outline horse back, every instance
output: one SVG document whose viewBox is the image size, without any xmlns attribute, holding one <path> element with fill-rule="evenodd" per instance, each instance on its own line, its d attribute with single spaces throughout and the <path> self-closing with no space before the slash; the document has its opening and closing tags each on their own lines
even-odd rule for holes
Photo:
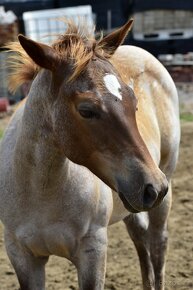
<svg viewBox="0 0 193 290">
<path fill-rule="evenodd" d="M 180 136 L 179 114 L 178 95 L 175 85 L 170 75 L 164 67 L 156 58 L 146 51 L 140 48 L 132 46 L 120 46 L 117 50 L 112 59 L 112 63 L 117 69 L 125 83 L 132 88 L 136 96 L 138 102 L 136 116 L 139 131 L 149 150 L 153 158 L 157 162 L 164 173 L 170 178 L 173 171 L 176 166 L 177 161 Z"/>
</svg>

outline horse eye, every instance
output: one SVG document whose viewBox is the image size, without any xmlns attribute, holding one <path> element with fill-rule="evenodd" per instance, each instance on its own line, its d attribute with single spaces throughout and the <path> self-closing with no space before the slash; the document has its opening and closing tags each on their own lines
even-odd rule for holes
<svg viewBox="0 0 193 290">
<path fill-rule="evenodd" d="M 96 118 L 94 119 L 99 119 L 100 117 L 99 113 L 93 111 L 86 109 L 88 110 L 84 109 L 80 109 L 79 112 L 82 117 L 86 119 L 92 119 Z"/>
</svg>

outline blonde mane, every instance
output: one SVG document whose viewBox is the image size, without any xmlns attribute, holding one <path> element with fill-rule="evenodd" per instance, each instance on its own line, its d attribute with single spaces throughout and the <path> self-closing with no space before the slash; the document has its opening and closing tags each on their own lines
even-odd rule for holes
<svg viewBox="0 0 193 290">
<path fill-rule="evenodd" d="M 88 31 L 85 22 L 77 25 L 72 21 L 67 21 L 67 29 L 64 35 L 60 35 L 56 41 L 51 45 L 60 57 L 60 58 L 69 62 L 73 65 L 74 71 L 70 77 L 69 82 L 77 78 L 86 67 L 88 63 L 93 57 L 107 58 L 111 57 L 103 49 L 103 48 L 100 44 L 101 37 L 98 41 L 93 37 L 94 33 L 94 28 L 92 33 Z M 11 54 L 10 54 L 7 66 L 10 71 L 9 80 L 9 88 L 11 92 L 15 92 L 21 85 L 34 79 L 40 69 L 28 55 L 22 47 L 19 42 L 10 42 L 6 47 Z"/>
<path fill-rule="evenodd" d="M 9 90 L 13 93 L 23 84 L 33 80 L 39 70 L 39 68 L 27 54 L 20 44 L 19 42 L 11 42 L 7 44 L 5 48 L 7 49 L 10 54 L 8 58 L 7 66 L 9 71 L 9 75 L 8 84 Z"/>
</svg>

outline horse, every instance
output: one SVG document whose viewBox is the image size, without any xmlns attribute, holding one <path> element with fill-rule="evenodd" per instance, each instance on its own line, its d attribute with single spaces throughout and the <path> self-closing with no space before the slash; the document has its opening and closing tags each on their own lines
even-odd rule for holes
<svg viewBox="0 0 193 290">
<path fill-rule="evenodd" d="M 6 251 L 16 273 L 21 290 L 45 290 L 45 266 L 51 254 L 69 259 L 77 269 L 79 289 L 84 290 L 104 290 L 108 238 L 107 226 L 123 220 L 139 255 L 143 284 L 143 289 L 159 290 L 164 289 L 165 254 L 167 247 L 167 221 L 171 205 L 171 177 L 177 163 L 180 134 L 178 113 L 178 95 L 174 84 L 169 74 L 159 61 L 143 49 L 122 44 L 132 25 L 131 19 L 126 24 L 101 38 L 97 39 L 82 25 L 69 22 L 65 33 L 60 35 L 50 46 L 30 39 L 22 35 L 18 36 L 19 42 L 11 43 L 8 48 L 15 53 L 8 66 L 12 68 L 10 79 L 10 88 L 13 92 L 24 83 L 32 82 L 28 96 L 20 105 L 14 114 L 5 132 L 0 148 L 0 218 L 4 226 L 4 235 Z"/>
</svg>

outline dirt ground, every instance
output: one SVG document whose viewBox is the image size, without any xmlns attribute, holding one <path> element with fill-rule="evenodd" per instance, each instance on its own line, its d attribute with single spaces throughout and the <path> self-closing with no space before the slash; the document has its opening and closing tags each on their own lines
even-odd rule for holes
<svg viewBox="0 0 193 290">
<path fill-rule="evenodd" d="M 178 166 L 173 181 L 173 204 L 169 222 L 169 230 L 170 234 L 168 255 L 167 255 L 166 278 L 166 290 L 184 290 L 193 289 L 193 198 L 193 122 L 182 122 L 182 132 L 180 156 Z M 142 289 L 141 284 L 141 279 L 138 259 L 133 245 L 125 230 L 123 223 L 119 223 L 109 227 L 109 239 L 108 256 L 107 271 L 105 289 L 112 290 L 137 290 Z M 61 290 L 78 289 L 76 272 L 74 266 L 64 259 L 56 257 L 51 257 L 47 265 L 46 271 L 47 277 L 47 290 Z M 18 284 L 12 267 L 6 255 L 3 243 L 2 227 L 0 224 L 0 290 L 14 290 L 18 289 Z M 0 128 L 5 125 L 0 122 Z"/>
</svg>

